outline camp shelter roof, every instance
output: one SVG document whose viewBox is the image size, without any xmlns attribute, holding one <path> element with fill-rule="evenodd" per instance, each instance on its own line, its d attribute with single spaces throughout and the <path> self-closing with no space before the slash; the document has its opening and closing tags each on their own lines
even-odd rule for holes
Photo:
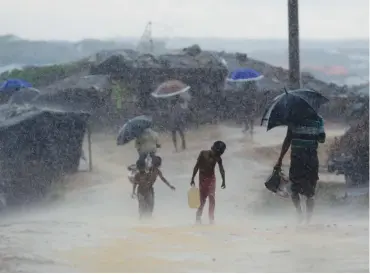
<svg viewBox="0 0 370 274">
<path fill-rule="evenodd" d="M 229 72 L 243 67 L 254 69 L 259 72 L 265 76 L 259 81 L 259 85 L 262 89 L 271 90 L 278 90 L 289 87 L 289 71 L 284 68 L 271 65 L 262 61 L 257 60 L 248 57 L 246 60 L 242 61 L 238 60 L 237 55 L 239 54 L 231 53 L 219 53 L 222 58 L 226 61 Z M 301 76 L 302 87 L 311 89 L 316 90 L 321 92 L 327 96 L 334 95 L 338 95 L 344 93 L 343 88 L 335 84 L 331 83 L 327 83 L 318 79 L 314 77 L 308 73 L 302 73 Z"/>
<path fill-rule="evenodd" d="M 368 84 L 363 87 L 357 90 L 356 93 L 361 96 L 369 97 L 369 84 Z"/>
<path fill-rule="evenodd" d="M 159 62 L 164 64 L 168 68 L 225 68 L 223 61 L 220 57 L 216 55 L 211 52 L 205 51 L 200 51 L 198 54 L 192 55 L 185 51 L 179 51 L 160 55 L 158 58 Z"/>
<path fill-rule="evenodd" d="M 22 88 L 18 90 L 14 92 L 14 93 L 10 98 L 8 102 L 12 104 L 25 104 L 30 102 L 36 97 L 39 95 L 40 95 L 40 90 L 33 88 Z"/>
<path fill-rule="evenodd" d="M 56 82 L 42 89 L 42 93 L 50 93 L 57 92 L 61 90 L 78 89 L 87 89 L 104 90 L 110 88 L 111 84 L 109 76 L 105 75 L 74 75 Z"/>
<path fill-rule="evenodd" d="M 77 111 L 81 110 L 90 111 L 94 108 L 98 107 L 111 92 L 112 83 L 109 76 L 105 75 L 76 75 L 64 79 L 53 84 L 45 88 L 41 89 L 41 94 L 32 101 L 33 104 L 40 107 L 46 107 L 51 106 L 57 108 L 61 106 L 65 109 L 72 111 Z"/>
<path fill-rule="evenodd" d="M 125 70 L 136 69 L 158 69 L 162 70 L 175 69 L 226 69 L 222 59 L 218 55 L 208 51 L 202 51 L 199 47 L 194 46 L 180 50 L 169 51 L 164 54 L 141 54 L 135 51 L 126 51 L 122 52 L 116 51 L 115 53 L 107 54 L 100 54 L 106 56 L 106 59 L 102 58 L 96 58 L 99 59 L 104 59 L 104 60 L 96 63 L 95 67 L 92 68 L 92 73 L 102 73 L 106 74 L 117 73 L 125 73 Z"/>
<path fill-rule="evenodd" d="M 50 113 L 73 113 L 88 117 L 90 114 L 84 111 L 75 111 L 71 109 L 57 108 L 40 107 L 28 104 L 24 105 L 10 104 L 5 104 L 0 106 L 0 131 L 16 125 L 27 120 L 33 119 L 37 116 L 47 112 Z"/>
<path fill-rule="evenodd" d="M 95 54 L 89 58 L 89 61 L 98 64 L 105 62 L 108 59 L 115 56 L 124 59 L 128 60 L 132 60 L 136 59 L 139 54 L 140 53 L 136 51 L 131 49 L 118 49 L 114 50 L 104 50 L 99 52 Z"/>
</svg>

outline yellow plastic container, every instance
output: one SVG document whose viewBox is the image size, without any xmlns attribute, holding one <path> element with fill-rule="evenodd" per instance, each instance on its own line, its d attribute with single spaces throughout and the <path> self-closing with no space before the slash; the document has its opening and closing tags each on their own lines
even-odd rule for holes
<svg viewBox="0 0 370 274">
<path fill-rule="evenodd" d="M 191 187 L 188 191 L 188 203 L 189 207 L 195 209 L 195 208 L 199 208 L 200 204 L 200 193 L 198 188 L 196 187 Z"/>
</svg>

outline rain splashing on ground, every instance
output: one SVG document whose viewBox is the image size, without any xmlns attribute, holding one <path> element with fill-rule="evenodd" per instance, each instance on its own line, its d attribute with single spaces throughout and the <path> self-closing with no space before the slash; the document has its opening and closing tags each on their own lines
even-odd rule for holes
<svg viewBox="0 0 370 274">
<path fill-rule="evenodd" d="M 274 160 L 261 153 L 260 146 L 267 146 L 267 152 L 283 140 L 284 130 L 277 129 L 267 133 L 261 128 L 257 128 L 253 139 L 232 126 L 204 126 L 188 133 L 188 150 L 174 154 L 169 135 L 161 135 L 162 148 L 159 154 L 163 157 L 163 173 L 177 189 L 174 193 L 159 181 L 155 188 L 156 201 L 153 219 L 143 222 L 138 221 L 137 201 L 130 198 L 131 186 L 127 179 L 126 167 L 134 161 L 137 156 L 133 146 L 116 147 L 114 135 L 97 134 L 93 136 L 93 149 L 94 171 L 79 173 L 68 178 L 65 187 L 56 189 L 43 201 L 30 207 L 3 214 L 0 220 L 0 271 L 61 272 L 214 272 L 369 272 L 369 258 L 368 209 L 355 205 L 335 206 L 318 198 L 315 216 L 310 226 L 297 226 L 290 201 L 277 198 L 264 189 L 263 183 L 271 169 Z M 187 192 L 193 165 L 199 150 L 208 148 L 217 139 L 224 140 L 229 145 L 224 157 L 227 180 L 226 190 L 217 189 L 216 225 L 207 225 L 207 213 L 204 217 L 205 225 L 194 226 L 195 212 L 187 207 Z M 335 131 L 341 134 L 343 129 Z"/>
</svg>

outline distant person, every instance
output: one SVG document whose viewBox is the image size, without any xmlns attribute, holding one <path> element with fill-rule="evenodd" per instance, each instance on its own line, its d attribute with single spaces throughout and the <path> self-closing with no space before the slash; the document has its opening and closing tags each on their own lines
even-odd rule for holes
<svg viewBox="0 0 370 274">
<path fill-rule="evenodd" d="M 241 95 L 241 100 L 243 116 L 243 120 L 244 127 L 243 131 L 245 132 L 249 131 L 251 135 L 253 135 L 255 119 L 257 108 L 257 87 L 255 83 L 253 82 L 248 82 L 250 83 L 245 83 L 242 96 Z"/>
<path fill-rule="evenodd" d="M 202 213 L 206 202 L 207 196 L 209 199 L 209 217 L 210 223 L 214 222 L 215 199 L 216 181 L 215 173 L 214 171 L 216 163 L 218 164 L 222 180 L 221 188 L 223 189 L 226 187 L 225 182 L 225 173 L 221 157 L 226 149 L 225 143 L 221 141 L 216 141 L 212 146 L 211 150 L 205 150 L 201 151 L 199 155 L 195 166 L 194 167 L 193 174 L 191 180 L 191 186 L 195 186 L 194 179 L 199 169 L 199 179 L 200 201 L 200 206 L 197 211 L 196 216 L 196 222 L 200 224 Z"/>
<path fill-rule="evenodd" d="M 275 169 L 281 170 L 282 161 L 290 146 L 291 148 L 291 158 L 289 176 L 291 183 L 292 200 L 297 212 L 300 222 L 304 219 L 303 213 L 301 207 L 299 194 L 306 196 L 306 222 L 308 223 L 312 217 L 314 206 L 314 199 L 315 191 L 318 179 L 319 162 L 317 153 L 318 143 L 324 143 L 326 138 L 323 119 L 320 117 L 316 119 L 306 119 L 301 125 L 289 126 L 287 132 L 285 139 L 282 146 L 281 153 L 275 166 Z"/>
<path fill-rule="evenodd" d="M 148 156 L 153 157 L 156 153 L 158 148 L 160 148 L 158 133 L 153 130 L 150 127 L 143 132 L 144 133 L 137 138 L 136 139 L 135 146 L 139 155 L 139 160 L 146 160 Z"/>
<path fill-rule="evenodd" d="M 178 151 L 177 142 L 177 132 L 178 132 L 182 142 L 182 149 L 184 150 L 186 149 L 185 132 L 185 124 L 187 109 L 187 103 L 186 101 L 182 101 L 180 97 L 178 95 L 175 100 L 170 103 L 169 112 L 169 126 L 171 131 L 174 147 L 176 152 Z"/>
</svg>

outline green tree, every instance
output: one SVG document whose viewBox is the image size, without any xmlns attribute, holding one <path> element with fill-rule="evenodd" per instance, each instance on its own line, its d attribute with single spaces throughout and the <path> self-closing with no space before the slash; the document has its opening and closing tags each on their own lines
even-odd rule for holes
<svg viewBox="0 0 370 274">
<path fill-rule="evenodd" d="M 41 87 L 46 86 L 54 82 L 65 78 L 89 69 L 90 67 L 90 63 L 86 61 L 80 61 L 78 62 L 70 63 L 66 64 L 56 65 L 37 67 L 26 67 L 20 70 L 16 69 L 9 71 L 0 74 L 0 80 L 3 81 L 10 78 L 16 78 L 25 80 L 29 82 L 36 87 Z"/>
</svg>

